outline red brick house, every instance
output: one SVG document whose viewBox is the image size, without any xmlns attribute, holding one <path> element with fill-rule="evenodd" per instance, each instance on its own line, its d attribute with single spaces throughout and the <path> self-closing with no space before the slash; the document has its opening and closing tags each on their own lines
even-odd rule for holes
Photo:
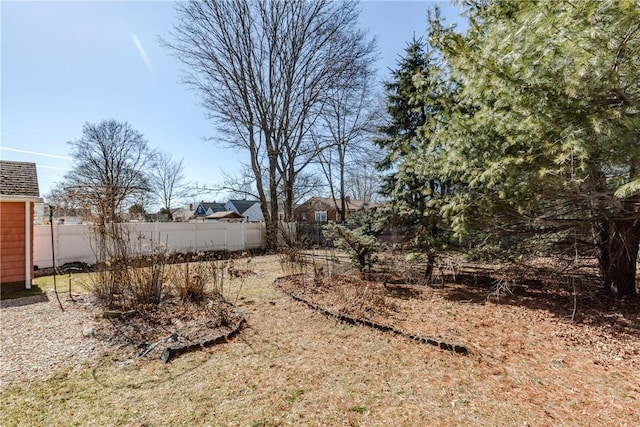
<svg viewBox="0 0 640 427">
<path fill-rule="evenodd" d="M 34 203 L 43 201 L 40 197 L 35 163 L 7 161 L 0 161 L 0 290 L 5 291 L 31 288 L 31 281 L 34 277 L 33 260 L 33 241 Z"/>
<path fill-rule="evenodd" d="M 340 204 L 339 199 L 334 202 L 333 198 L 329 198 L 313 197 L 295 208 L 294 211 L 294 220 L 298 222 L 311 224 L 333 222 L 341 222 L 342 220 L 336 207 L 336 203 Z M 353 213 L 361 209 L 376 207 L 378 205 L 370 204 L 361 200 L 353 200 L 346 198 L 346 210 L 345 221 Z"/>
</svg>

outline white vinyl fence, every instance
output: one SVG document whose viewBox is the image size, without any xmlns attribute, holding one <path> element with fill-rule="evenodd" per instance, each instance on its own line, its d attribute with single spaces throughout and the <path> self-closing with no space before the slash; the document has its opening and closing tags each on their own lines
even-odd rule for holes
<svg viewBox="0 0 640 427">
<path fill-rule="evenodd" d="M 152 249 L 159 243 L 166 244 L 168 251 L 184 253 L 194 251 L 207 251 L 211 250 L 222 251 L 239 251 L 263 247 L 264 223 L 240 223 L 208 222 L 204 223 L 134 223 L 128 224 L 132 250 L 144 252 Z M 96 262 L 95 256 L 91 244 L 91 225 L 67 225 L 53 224 L 56 265 L 60 266 L 65 263 L 78 261 L 92 264 Z M 53 266 L 52 256 L 51 225 L 35 225 L 34 230 L 34 265 L 41 269 Z"/>
</svg>

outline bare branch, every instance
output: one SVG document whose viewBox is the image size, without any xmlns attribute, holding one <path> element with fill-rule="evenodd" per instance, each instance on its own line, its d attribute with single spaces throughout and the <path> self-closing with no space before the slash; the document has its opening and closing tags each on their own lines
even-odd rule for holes
<svg viewBox="0 0 640 427">
<path fill-rule="evenodd" d="M 255 191 L 268 224 L 278 221 L 279 204 L 283 208 L 285 219 L 292 218 L 295 185 L 300 173 L 317 155 L 318 151 L 309 136 L 333 89 L 358 74 L 357 65 L 369 59 L 376 45 L 357 29 L 358 11 L 356 2 L 320 0 L 311 2 L 300 0 L 247 2 L 243 0 L 213 1 L 178 2 L 176 6 L 179 20 L 172 33 L 172 42 L 163 42 L 183 64 L 186 74 L 183 80 L 200 94 L 202 105 L 227 138 L 225 142 L 248 151 L 255 182 Z"/>
</svg>

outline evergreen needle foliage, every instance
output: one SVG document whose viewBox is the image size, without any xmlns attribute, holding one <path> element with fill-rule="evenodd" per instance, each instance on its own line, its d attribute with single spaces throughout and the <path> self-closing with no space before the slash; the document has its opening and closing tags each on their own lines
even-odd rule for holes
<svg viewBox="0 0 640 427">
<path fill-rule="evenodd" d="M 461 240 L 468 244 L 482 240 L 509 250 L 524 241 L 540 242 L 598 258 L 604 291 L 614 296 L 636 295 L 636 263 L 640 241 L 640 39 L 640 9 L 634 0 L 536 1 L 499 1 L 469 0 L 464 3 L 471 27 L 464 35 L 445 25 L 436 8 L 430 15 L 429 37 L 430 59 L 413 68 L 409 64 L 411 49 L 390 93 L 403 94 L 408 111 L 422 111 L 426 116 L 417 131 L 392 133 L 393 127 L 381 129 L 390 138 L 381 140 L 389 154 L 386 166 L 396 167 L 388 188 L 398 212 L 427 218 L 430 210 Z M 408 193 L 422 195 L 425 199 L 407 198 Z M 390 106 L 396 105 L 397 97 L 390 97 Z M 431 191 L 440 184 L 445 191 Z M 401 115 L 391 115 L 398 124 Z"/>
<path fill-rule="evenodd" d="M 330 223 L 324 227 L 326 236 L 334 240 L 334 244 L 339 248 L 345 251 L 351 259 L 353 264 L 360 272 L 371 271 L 374 262 L 376 261 L 375 252 L 377 245 L 377 241 L 375 237 L 368 235 L 360 228 L 351 230 L 346 227 L 336 223 Z"/>
</svg>

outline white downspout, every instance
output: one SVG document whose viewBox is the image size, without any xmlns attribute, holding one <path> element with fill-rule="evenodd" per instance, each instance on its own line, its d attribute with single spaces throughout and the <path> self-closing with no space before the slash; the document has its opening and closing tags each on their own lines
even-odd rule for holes
<svg viewBox="0 0 640 427">
<path fill-rule="evenodd" d="M 31 257 L 31 215 L 30 202 L 26 200 L 25 205 L 25 289 L 31 289 L 31 266 L 32 262 Z"/>
</svg>

